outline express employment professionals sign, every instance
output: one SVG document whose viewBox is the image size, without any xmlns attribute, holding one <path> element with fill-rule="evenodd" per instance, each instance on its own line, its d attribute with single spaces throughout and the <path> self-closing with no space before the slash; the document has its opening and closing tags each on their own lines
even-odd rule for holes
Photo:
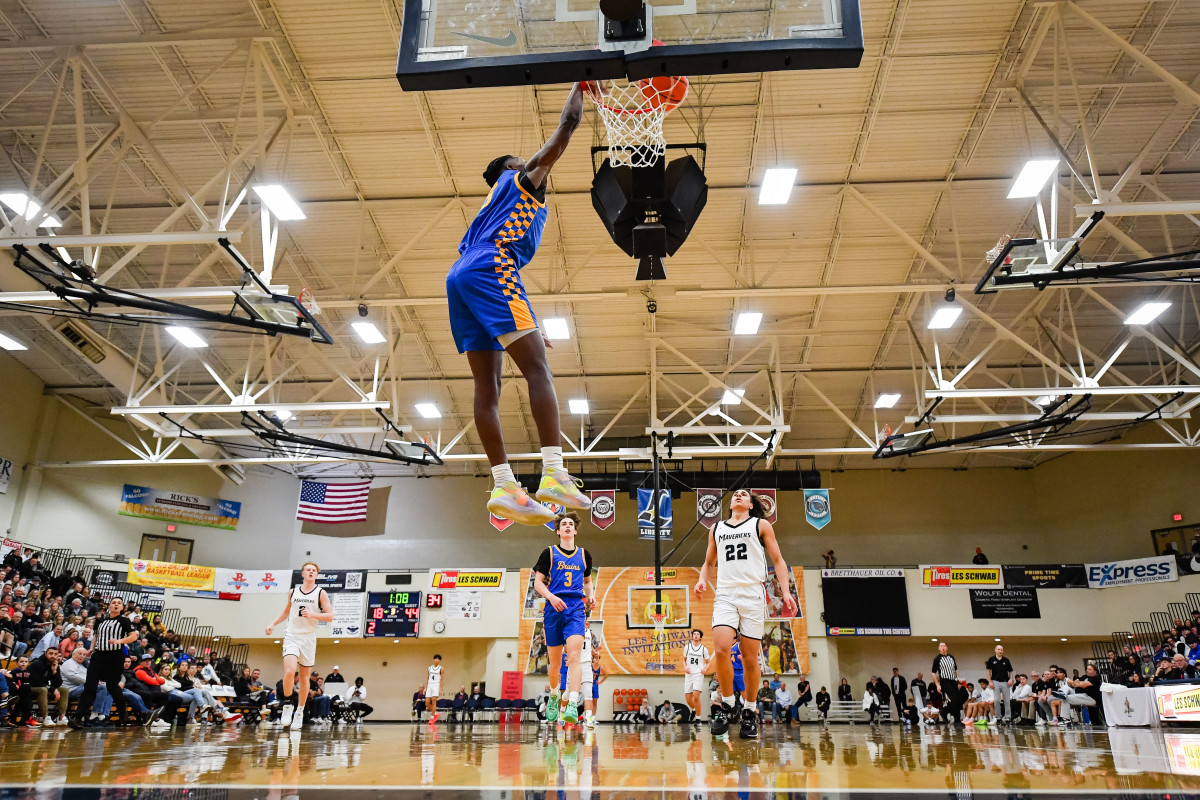
<svg viewBox="0 0 1200 800">
<path fill-rule="evenodd" d="M 1170 582 L 1178 580 L 1178 574 L 1174 557 L 1169 555 L 1140 559 L 1086 564 L 1088 582 L 1089 588 L 1104 588 L 1160 582 Z"/>
</svg>

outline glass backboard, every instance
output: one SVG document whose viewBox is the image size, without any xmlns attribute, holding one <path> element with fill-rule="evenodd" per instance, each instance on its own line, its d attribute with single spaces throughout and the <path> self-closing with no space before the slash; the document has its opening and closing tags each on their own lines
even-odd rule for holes
<svg viewBox="0 0 1200 800">
<path fill-rule="evenodd" d="M 582 80 L 628 78 L 633 80 L 661 75 L 695 75 L 858 66 L 863 50 L 858 0 L 651 0 L 636 18 L 619 23 L 603 17 L 596 0 L 406 0 L 397 74 L 406 91 L 569 82 Z"/>
</svg>

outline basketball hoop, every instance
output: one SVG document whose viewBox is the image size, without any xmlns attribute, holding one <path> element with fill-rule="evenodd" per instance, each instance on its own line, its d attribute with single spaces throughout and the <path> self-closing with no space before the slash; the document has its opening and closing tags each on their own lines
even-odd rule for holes
<svg viewBox="0 0 1200 800">
<path fill-rule="evenodd" d="M 654 625 L 656 649 L 660 655 L 665 652 L 666 644 L 666 629 L 667 615 L 663 613 L 651 614 L 651 620 Z"/>
<path fill-rule="evenodd" d="M 663 126 L 666 114 L 676 108 L 687 96 L 689 80 L 682 76 L 646 78 L 632 83 L 626 81 L 588 82 L 584 84 L 585 93 L 592 99 L 605 126 L 609 151 L 609 160 L 612 166 L 648 167 L 653 165 L 665 155 L 666 147 Z"/>
<path fill-rule="evenodd" d="M 312 291 L 307 287 L 303 287 L 297 297 L 297 301 L 313 316 L 322 314 L 321 309 L 316 301 Z"/>
<path fill-rule="evenodd" d="M 994 263 L 1001 253 L 1011 240 L 1011 235 L 1004 234 L 1000 237 L 995 247 L 987 251 L 985 256 L 988 264 Z"/>
</svg>

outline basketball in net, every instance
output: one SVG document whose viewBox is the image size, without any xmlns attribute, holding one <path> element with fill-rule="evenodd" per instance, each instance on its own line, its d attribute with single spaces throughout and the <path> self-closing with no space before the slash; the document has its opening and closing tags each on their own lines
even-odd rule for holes
<svg viewBox="0 0 1200 800">
<path fill-rule="evenodd" d="M 666 76 L 642 79 L 635 82 L 621 81 L 593 81 L 582 84 L 584 92 L 592 99 L 605 127 L 609 151 L 609 161 L 614 166 L 640 167 L 653 165 L 665 154 L 666 144 L 663 129 L 665 115 L 679 106 L 686 98 L 690 82 L 685 76 Z M 663 44 L 656 39 L 654 45 Z"/>
</svg>

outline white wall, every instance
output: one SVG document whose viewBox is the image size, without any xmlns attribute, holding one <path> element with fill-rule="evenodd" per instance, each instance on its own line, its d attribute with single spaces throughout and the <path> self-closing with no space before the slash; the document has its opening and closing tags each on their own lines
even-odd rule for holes
<svg viewBox="0 0 1200 800">
<path fill-rule="evenodd" d="M 14 462 L 13 472 L 7 492 L 0 495 L 0 531 L 9 531 L 19 498 L 26 489 L 29 481 L 27 466 L 31 456 L 43 388 L 42 382 L 5 351 L 0 350 L 0 458 Z"/>
</svg>

